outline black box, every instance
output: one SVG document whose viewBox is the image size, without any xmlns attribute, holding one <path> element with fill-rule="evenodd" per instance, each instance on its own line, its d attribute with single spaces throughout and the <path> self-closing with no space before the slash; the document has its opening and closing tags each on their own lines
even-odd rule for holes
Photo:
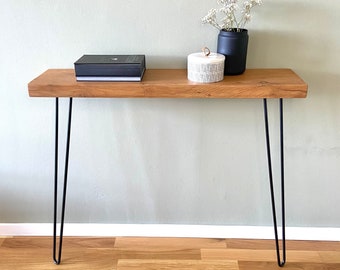
<svg viewBox="0 0 340 270">
<path fill-rule="evenodd" d="M 93 81 L 98 80 L 103 81 L 107 80 L 111 81 L 124 80 L 132 80 L 134 81 L 142 78 L 145 70 L 145 55 L 84 55 L 74 63 L 77 80 L 88 80 Z"/>
</svg>

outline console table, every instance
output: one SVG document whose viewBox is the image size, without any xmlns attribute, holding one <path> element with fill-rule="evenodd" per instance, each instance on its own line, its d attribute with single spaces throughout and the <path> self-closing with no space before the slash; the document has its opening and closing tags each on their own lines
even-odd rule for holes
<svg viewBox="0 0 340 270">
<path fill-rule="evenodd" d="M 286 259 L 285 220 L 284 175 L 284 151 L 283 128 L 283 98 L 305 98 L 307 94 L 307 85 L 299 76 L 289 69 L 248 69 L 244 74 L 237 76 L 226 76 L 223 81 L 210 84 L 195 83 L 187 80 L 187 71 L 183 69 L 154 69 L 146 70 L 143 80 L 139 82 L 77 82 L 73 69 L 50 69 L 45 72 L 30 82 L 28 88 L 30 97 L 54 97 L 56 101 L 55 110 L 55 153 L 54 186 L 54 217 L 53 240 L 53 259 L 56 264 L 60 264 L 61 260 L 63 237 L 68 171 L 72 113 L 72 98 L 209 98 L 213 99 L 248 98 L 263 99 L 264 117 L 264 126 L 266 141 L 268 169 L 272 209 L 277 259 L 279 266 L 284 266 Z M 280 240 L 278 236 L 278 231 L 274 189 L 271 155 L 267 103 L 268 98 L 279 99 L 280 121 L 280 154 L 281 165 L 280 170 L 281 180 L 282 245 L 282 252 L 280 252 Z M 59 98 L 69 98 L 68 121 L 66 144 L 66 154 L 64 167 L 62 203 L 58 251 L 57 247 L 58 177 L 59 122 Z"/>
</svg>

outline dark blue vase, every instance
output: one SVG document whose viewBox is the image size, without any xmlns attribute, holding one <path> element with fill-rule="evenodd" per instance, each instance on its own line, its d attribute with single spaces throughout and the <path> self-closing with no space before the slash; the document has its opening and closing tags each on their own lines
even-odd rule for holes
<svg viewBox="0 0 340 270">
<path fill-rule="evenodd" d="M 225 66 L 224 75 L 238 75 L 244 73 L 246 66 L 247 53 L 248 43 L 248 29 L 239 29 L 239 31 L 236 29 L 231 29 L 231 31 L 221 30 L 218 36 L 217 52 L 221 54 L 225 55 L 226 59 L 225 60 Z"/>
</svg>

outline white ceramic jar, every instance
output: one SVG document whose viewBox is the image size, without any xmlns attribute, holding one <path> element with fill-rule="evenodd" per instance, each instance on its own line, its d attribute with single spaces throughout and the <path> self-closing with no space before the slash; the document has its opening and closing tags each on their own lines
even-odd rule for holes
<svg viewBox="0 0 340 270">
<path fill-rule="evenodd" d="M 225 56 L 221 54 L 215 53 L 210 53 L 210 49 L 204 48 L 202 53 L 194 53 L 189 55 L 187 60 L 187 64 L 188 78 L 190 81 L 202 83 L 210 83 L 217 82 L 223 80 L 224 76 L 224 68 Z"/>
</svg>

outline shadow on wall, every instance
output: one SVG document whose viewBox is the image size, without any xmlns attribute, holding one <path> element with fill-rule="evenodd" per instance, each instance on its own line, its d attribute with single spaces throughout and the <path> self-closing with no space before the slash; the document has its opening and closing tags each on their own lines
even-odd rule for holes
<svg viewBox="0 0 340 270">
<path fill-rule="evenodd" d="M 26 180 L 24 176 L 10 176 L 6 176 L 2 174 L 0 179 L 2 179 L 0 187 L 0 223 L 8 223 L 29 222 L 33 222 L 34 220 L 43 222 L 47 220 L 41 219 L 41 217 L 45 216 L 48 209 L 50 205 L 42 202 L 39 193 L 44 191 L 38 188 L 32 192 L 24 188 L 27 191 L 22 191 L 23 184 L 21 187 L 17 186 L 12 186 L 6 183 L 5 179 L 12 179 L 7 182 L 15 182 L 19 183 L 19 181 L 31 181 L 27 176 Z M 27 211 L 28 208 L 31 211 Z"/>
<path fill-rule="evenodd" d="M 187 60 L 186 56 L 158 56 L 152 55 L 154 56 L 147 56 L 146 60 L 146 64 L 148 69 L 179 69 L 186 68 L 187 64 Z"/>
<path fill-rule="evenodd" d="M 331 18 L 336 16 L 334 11 L 322 2 L 312 1 L 307 2 L 289 0 L 287 1 L 273 1 L 267 2 L 260 8 L 256 10 L 256 20 L 260 20 L 261 27 L 256 30 L 250 29 L 249 33 L 250 39 L 248 53 L 248 67 L 279 67 L 313 69 L 319 69 L 328 65 L 333 56 L 331 52 L 335 45 L 332 39 L 337 38 L 335 35 L 324 35 L 322 31 L 331 27 Z"/>
<path fill-rule="evenodd" d="M 248 52 L 248 68 L 265 67 L 272 68 L 279 67 L 319 70 L 328 66 L 333 57 L 329 43 L 325 42 L 321 42 L 316 38 L 308 33 L 301 33 L 301 35 L 295 32 L 292 33 L 288 31 L 256 31 L 250 32 L 250 38 Z"/>
</svg>

